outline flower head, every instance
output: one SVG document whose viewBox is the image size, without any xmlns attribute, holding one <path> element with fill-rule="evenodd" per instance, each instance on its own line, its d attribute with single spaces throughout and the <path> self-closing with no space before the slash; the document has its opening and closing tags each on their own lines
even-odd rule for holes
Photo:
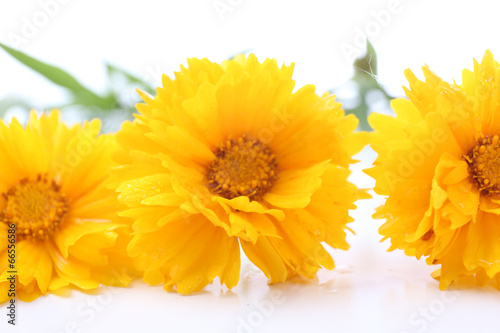
<svg viewBox="0 0 500 333">
<path fill-rule="evenodd" d="M 128 227 L 116 213 L 119 209 L 119 203 L 108 188 L 108 169 L 112 162 L 111 154 L 115 147 L 113 136 L 107 135 L 99 136 L 100 124 L 98 120 L 69 128 L 61 123 L 58 111 L 53 111 L 49 114 L 38 117 L 35 112 L 31 113 L 26 128 L 22 127 L 15 118 L 9 126 L 0 120 L 0 302 L 7 300 L 10 280 L 15 274 L 16 284 L 15 293 L 21 300 L 32 301 L 42 294 L 70 285 L 83 289 L 97 288 L 100 284 L 125 285 L 130 281 L 127 273 L 122 270 L 125 257 L 119 249 L 125 250 Z"/>
<path fill-rule="evenodd" d="M 206 60 L 190 59 L 188 68 L 182 67 L 173 80 L 165 75 L 155 98 L 139 92 L 146 103 L 136 105 L 139 112 L 134 122 L 126 122 L 116 137 L 123 150 L 116 158 L 122 166 L 114 171 L 119 199 L 130 207 L 122 215 L 134 218 L 134 237 L 128 248 L 129 255 L 135 258 L 139 269 L 144 271 L 144 280 L 151 284 L 163 283 L 165 289 L 186 293 L 200 290 L 216 277 L 230 289 L 238 283 L 240 264 L 240 245 L 247 257 L 269 277 L 271 283 L 283 281 L 296 274 L 311 278 L 321 266 L 330 269 L 334 267 L 333 260 L 323 246 L 322 241 L 336 248 L 348 249 L 345 239 L 346 222 L 351 221 L 347 210 L 355 208 L 353 203 L 358 197 L 358 189 L 346 180 L 351 157 L 364 146 L 363 133 L 352 134 L 358 123 L 354 115 L 347 116 L 332 95 L 316 96 L 314 86 L 308 85 L 293 93 L 292 66 L 278 67 L 275 60 L 269 59 L 260 64 L 254 55 L 237 57 L 219 64 Z"/>
<path fill-rule="evenodd" d="M 380 233 L 392 243 L 390 250 L 401 248 L 409 255 L 427 258 L 427 263 L 442 267 L 432 275 L 440 280 L 440 288 L 445 290 L 451 283 L 484 285 L 488 283 L 500 287 L 500 177 L 500 112 L 498 108 L 500 101 L 500 67 L 488 50 L 481 63 L 474 61 L 474 71 L 464 70 L 462 85 L 444 82 L 427 68 L 423 68 L 425 81 L 418 80 L 409 69 L 405 73 L 411 87 L 405 90 L 409 100 L 396 99 L 391 102 L 397 117 L 374 114 L 368 119 L 375 130 L 372 140 L 372 146 L 379 154 L 374 167 L 367 172 L 376 179 L 375 192 L 388 196 L 385 203 L 374 216 L 387 220 L 380 228 Z"/>
</svg>

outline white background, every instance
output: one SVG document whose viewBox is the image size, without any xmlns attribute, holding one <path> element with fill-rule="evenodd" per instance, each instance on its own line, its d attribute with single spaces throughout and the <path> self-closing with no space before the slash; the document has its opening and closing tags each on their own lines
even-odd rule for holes
<svg viewBox="0 0 500 333">
<path fill-rule="evenodd" d="M 315 83 L 319 93 L 341 85 L 352 75 L 351 59 L 344 55 L 341 46 L 349 45 L 361 54 L 362 31 L 368 33 L 379 55 L 379 81 L 395 95 L 402 95 L 403 70 L 410 67 L 416 74 L 424 63 L 448 81 L 454 77 L 459 83 L 462 68 L 472 68 L 472 58 L 480 59 L 487 48 L 500 57 L 498 6 L 494 1 L 457 2 L 451 1 L 400 0 L 392 14 L 381 17 L 381 13 L 395 7 L 390 0 L 364 1 L 268 1 L 262 0 L 136 1 L 68 0 L 51 9 L 51 18 L 43 20 L 44 0 L 2 1 L 0 5 L 0 41 L 13 45 L 11 36 L 26 38 L 19 48 L 32 55 L 67 69 L 88 86 L 100 91 L 106 86 L 103 62 L 107 60 L 130 70 L 151 83 L 159 82 L 161 72 L 172 73 L 188 57 L 205 57 L 219 61 L 239 52 L 249 49 L 262 59 L 269 57 L 277 58 L 279 63 L 296 62 L 295 78 L 298 86 L 308 83 Z M 129 289 L 101 288 L 100 296 L 73 291 L 69 297 L 50 295 L 18 306 L 18 325 L 14 328 L 6 324 L 6 308 L 0 309 L 0 332 L 6 332 L 190 332 L 473 332 L 499 332 L 497 315 L 500 311 L 500 292 L 488 289 L 440 292 L 430 274 L 435 268 L 397 252 L 387 253 L 388 243 L 379 243 L 378 227 L 381 223 L 370 218 L 374 208 L 383 201 L 379 197 L 359 203 L 359 208 L 351 214 L 357 220 L 350 225 L 357 235 L 349 235 L 351 249 L 347 252 L 332 250 L 337 267 L 332 271 L 320 271 L 317 278 L 311 281 L 297 280 L 269 287 L 265 277 L 247 262 L 243 263 L 240 284 L 230 292 L 213 284 L 200 294 L 185 296 L 164 292 L 162 287 L 150 287 L 137 280 Z M 66 97 L 61 90 L 17 63 L 0 51 L 0 99 L 10 96 L 27 98 L 35 109 L 64 102 Z M 353 181 L 363 187 L 373 186 L 373 182 L 361 173 L 361 168 L 369 166 L 376 156 L 368 149 L 358 156 L 364 161 L 354 168 Z M 231 9 L 221 14 L 213 6 L 220 3 L 229 5 Z M 26 36 L 26 25 L 32 23 L 41 26 Z M 17 114 L 13 109 L 5 118 Z"/>
</svg>

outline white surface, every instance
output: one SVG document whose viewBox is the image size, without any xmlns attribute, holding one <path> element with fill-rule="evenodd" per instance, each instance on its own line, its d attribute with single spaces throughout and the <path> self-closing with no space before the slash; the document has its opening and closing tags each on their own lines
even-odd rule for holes
<svg viewBox="0 0 500 333">
<path fill-rule="evenodd" d="M 380 221 L 372 220 L 371 215 L 381 198 L 359 202 L 359 208 L 351 214 L 357 220 L 350 225 L 358 235 L 349 235 L 350 251 L 332 251 L 337 267 L 334 271 L 321 271 L 314 281 L 294 281 L 269 287 L 264 276 L 247 263 L 243 265 L 240 284 L 230 292 L 213 283 L 201 294 L 186 296 L 167 293 L 160 287 L 149 287 L 138 281 L 129 289 L 102 288 L 99 295 L 90 295 L 75 291 L 68 297 L 50 295 L 29 303 L 18 303 L 18 325 L 14 328 L 7 325 L 4 306 L 0 310 L 0 332 L 11 332 L 194 332 L 499 332 L 497 315 L 500 311 L 500 293 L 490 289 L 440 292 L 430 274 L 434 268 L 398 252 L 386 253 L 388 243 L 380 243 L 377 231 Z M 339 48 L 343 42 L 353 45 L 357 28 L 363 29 L 373 21 L 372 11 L 379 12 L 388 8 L 390 1 L 307 1 L 222 0 L 236 5 L 221 20 L 214 9 L 213 0 L 193 1 L 130 1 L 66 0 L 55 15 L 21 48 L 33 55 L 68 69 L 90 87 L 105 87 L 102 60 L 107 59 L 153 82 L 158 82 L 161 72 L 170 73 L 192 56 L 221 60 L 242 50 L 252 49 L 260 58 L 273 57 L 282 62 L 296 61 L 297 86 L 315 82 L 319 92 L 338 86 L 351 76 L 351 67 Z M 472 57 L 480 58 L 487 47 L 500 58 L 498 7 L 493 1 L 476 1 L 465 6 L 453 1 L 440 2 L 400 0 L 401 11 L 371 39 L 379 54 L 381 82 L 389 87 L 394 94 L 402 94 L 403 70 L 409 66 L 416 71 L 425 63 L 446 79 L 455 78 L 459 81 L 462 68 L 472 66 Z M 36 108 L 63 101 L 64 97 L 59 90 L 0 52 L 0 99 L 11 94 L 28 97 Z M 0 41 L 8 42 L 8 33 L 21 34 L 24 16 L 29 20 L 41 10 L 38 0 L 0 2 Z M 356 166 L 353 178 L 357 184 L 367 188 L 373 184 Z M 375 156 L 368 151 L 361 155 L 366 168 Z"/>
</svg>

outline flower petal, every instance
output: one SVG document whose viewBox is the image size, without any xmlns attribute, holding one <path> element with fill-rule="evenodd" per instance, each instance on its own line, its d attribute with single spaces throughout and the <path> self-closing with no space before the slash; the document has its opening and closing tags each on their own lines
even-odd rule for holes
<svg viewBox="0 0 500 333">
<path fill-rule="evenodd" d="M 319 189 L 321 185 L 321 176 L 325 171 L 329 161 L 325 161 L 310 168 L 301 170 L 292 170 L 281 172 L 280 171 L 278 180 L 271 190 L 264 196 L 264 200 L 275 207 L 294 209 L 304 208 L 310 203 L 311 197 L 315 191 Z"/>
<path fill-rule="evenodd" d="M 250 261 L 263 271 L 264 275 L 270 279 L 270 283 L 276 283 L 284 281 L 287 279 L 287 269 L 281 257 L 274 248 L 267 237 L 260 237 L 255 244 L 242 240 L 240 242 L 243 250 Z"/>
</svg>

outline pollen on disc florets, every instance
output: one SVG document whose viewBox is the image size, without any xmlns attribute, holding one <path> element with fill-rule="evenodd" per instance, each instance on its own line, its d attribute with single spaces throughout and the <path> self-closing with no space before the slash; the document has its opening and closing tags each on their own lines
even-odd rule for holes
<svg viewBox="0 0 500 333">
<path fill-rule="evenodd" d="M 272 152 L 269 146 L 259 140 L 247 135 L 244 135 L 236 139 L 229 139 L 221 143 L 215 154 L 216 158 L 210 166 L 207 173 L 208 187 L 212 192 L 227 199 L 231 199 L 240 196 L 246 196 L 253 200 L 258 200 L 271 188 L 276 179 L 277 163 L 276 157 Z"/>
<path fill-rule="evenodd" d="M 488 194 L 494 194 L 498 195 L 500 192 L 500 144 L 498 135 L 491 136 L 489 135 L 479 137 L 475 147 L 464 157 L 469 166 L 469 171 L 476 182 L 481 193 Z"/>
<path fill-rule="evenodd" d="M 0 214 L 0 221 L 9 224 L 15 224 L 17 240 L 30 239 L 43 240 L 49 238 L 59 226 L 68 210 L 68 199 L 60 190 L 59 186 L 46 175 L 38 175 L 37 180 L 22 179 L 19 184 L 12 187 L 6 192 L 1 194 L 7 201 L 4 209 Z"/>
</svg>

